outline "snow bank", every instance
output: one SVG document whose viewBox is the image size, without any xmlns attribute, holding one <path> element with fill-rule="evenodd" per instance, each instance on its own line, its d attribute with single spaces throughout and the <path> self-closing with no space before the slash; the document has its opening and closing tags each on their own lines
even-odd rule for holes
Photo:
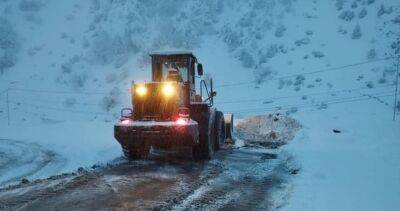
<svg viewBox="0 0 400 211">
<path fill-rule="evenodd" d="M 259 145 L 274 148 L 278 147 L 287 143 L 292 140 L 301 126 L 296 120 L 287 116 L 284 116 L 278 113 L 273 114 L 256 116 L 248 118 L 239 122 L 236 126 L 235 130 L 235 134 L 239 139 L 243 140 L 245 145 Z"/>
</svg>

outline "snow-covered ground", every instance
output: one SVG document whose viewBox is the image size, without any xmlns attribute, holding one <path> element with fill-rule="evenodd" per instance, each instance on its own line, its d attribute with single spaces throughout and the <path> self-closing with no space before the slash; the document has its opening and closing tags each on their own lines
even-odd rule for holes
<svg viewBox="0 0 400 211">
<path fill-rule="evenodd" d="M 56 167 L 36 170 L 47 158 L 37 160 L 24 171 L 11 174 L 0 168 L 0 184 L 14 177 L 25 176 L 29 179 L 40 178 L 115 159 L 122 154 L 113 136 L 112 126 L 121 108 L 130 105 L 130 80 L 141 81 L 150 79 L 150 67 L 147 55 L 150 51 L 185 49 L 192 50 L 203 64 L 206 72 L 213 76 L 217 91 L 216 106 L 226 112 L 233 112 L 236 118 L 243 118 L 258 114 L 280 112 L 294 117 L 302 124 L 301 135 L 282 150 L 294 154 L 301 167 L 301 172 L 293 181 L 293 192 L 284 209 L 305 210 L 395 210 L 399 205 L 400 191 L 400 116 L 398 111 L 397 121 L 392 121 L 397 57 L 400 50 L 400 4 L 395 0 L 367 0 L 301 1 L 297 0 L 245 1 L 240 0 L 222 1 L 151 0 L 147 1 L 110 1 L 2 0 L 0 7 L 0 156 L 12 160 L 21 155 L 15 147 L 23 149 L 31 156 L 53 155 L 57 158 L 48 163 Z M 28 165 L 22 160 L 21 166 Z M 334 134 L 333 129 L 341 130 Z"/>
<path fill-rule="evenodd" d="M 285 150 L 292 151 L 302 167 L 301 172 L 294 183 L 294 191 L 289 204 L 284 210 L 397 210 L 399 206 L 400 190 L 400 141 L 400 123 L 392 121 L 392 112 L 391 108 L 373 100 L 360 105 L 360 103 L 351 103 L 334 105 L 328 111 L 313 111 L 295 114 L 294 118 L 299 119 L 304 128 L 301 133 Z M 333 129 L 341 130 L 341 133 L 334 133 Z"/>
<path fill-rule="evenodd" d="M 54 124 L 45 124 L 14 126 L 3 126 L 0 141 L 0 164 L 1 170 L 0 185 L 4 185 L 10 182 L 19 182 L 21 178 L 26 178 L 30 179 L 43 178 L 60 173 L 76 171 L 80 167 L 91 167 L 92 165 L 105 163 L 113 160 L 121 155 L 121 151 L 118 143 L 113 140 L 113 134 L 112 125 L 104 123 L 93 122 L 89 124 L 73 122 L 65 122 Z"/>
</svg>

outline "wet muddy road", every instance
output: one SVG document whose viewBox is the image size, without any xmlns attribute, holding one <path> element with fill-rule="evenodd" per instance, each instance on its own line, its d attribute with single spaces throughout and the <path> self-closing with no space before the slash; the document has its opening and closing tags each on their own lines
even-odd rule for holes
<svg viewBox="0 0 400 211">
<path fill-rule="evenodd" d="M 130 162 L 120 158 L 115 161 L 110 165 L 87 171 L 83 170 L 75 174 L 61 175 L 27 184 L 22 184 L 6 188 L 0 190 L 0 209 L 9 210 L 21 209 L 26 210 L 75 210 L 79 209 L 104 210 L 141 210 L 145 209 L 166 210 L 190 210 L 194 209 L 251 210 L 257 209 L 272 210 L 284 205 L 286 199 L 290 193 L 290 180 L 298 171 L 291 156 L 276 149 L 269 149 L 258 146 L 248 146 L 240 147 L 226 146 L 217 152 L 212 160 L 201 162 L 190 161 L 190 157 L 185 157 L 189 153 L 173 153 L 168 155 L 156 152 L 152 154 L 149 160 Z"/>
</svg>

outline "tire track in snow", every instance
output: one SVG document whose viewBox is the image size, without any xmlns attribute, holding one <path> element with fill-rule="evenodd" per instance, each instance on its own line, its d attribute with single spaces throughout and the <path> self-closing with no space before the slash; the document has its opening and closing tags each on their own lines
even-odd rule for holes
<svg viewBox="0 0 400 211">
<path fill-rule="evenodd" d="M 259 150 L 252 148 L 235 149 L 230 153 L 225 153 L 218 155 L 216 159 L 211 161 L 223 167 L 223 172 L 212 178 L 204 182 L 197 189 L 187 196 L 181 197 L 185 199 L 170 207 L 163 207 L 167 209 L 178 210 L 218 210 L 216 209 L 231 210 L 235 209 L 244 210 L 248 210 L 257 209 L 268 210 L 272 209 L 275 205 L 272 193 L 275 191 L 283 188 L 284 184 L 288 183 L 288 179 L 293 168 L 291 158 L 283 155 L 281 158 L 271 158 L 271 151 Z"/>
<path fill-rule="evenodd" d="M 0 139 L 0 187 L 11 183 L 20 181 L 23 178 L 32 178 L 54 174 L 61 168 L 66 164 L 66 160 L 59 155 L 53 151 L 45 149 L 41 146 L 37 144 L 33 143 L 28 143 L 23 141 L 7 139 Z"/>
</svg>

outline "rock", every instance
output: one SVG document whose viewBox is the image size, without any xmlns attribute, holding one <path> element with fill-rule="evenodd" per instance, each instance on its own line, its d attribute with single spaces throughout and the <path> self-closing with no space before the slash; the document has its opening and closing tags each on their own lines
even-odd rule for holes
<svg viewBox="0 0 400 211">
<path fill-rule="evenodd" d="M 30 181 L 28 179 L 24 178 L 21 180 L 22 185 L 23 184 L 28 184 Z"/>
<path fill-rule="evenodd" d="M 80 173 L 84 173 L 87 171 L 82 167 L 80 167 L 76 170 Z"/>
<path fill-rule="evenodd" d="M 94 164 L 94 166 L 93 164 L 91 168 L 94 169 L 99 168 L 101 166 L 97 164 Z"/>
<path fill-rule="evenodd" d="M 293 169 L 289 171 L 291 172 L 290 173 L 293 175 L 295 175 L 299 173 L 300 169 Z"/>
<path fill-rule="evenodd" d="M 341 130 L 335 129 L 333 129 L 333 132 L 336 133 L 341 133 Z"/>
<path fill-rule="evenodd" d="M 366 83 L 366 87 L 369 88 L 374 88 L 374 83 L 372 81 L 369 81 Z"/>
</svg>

